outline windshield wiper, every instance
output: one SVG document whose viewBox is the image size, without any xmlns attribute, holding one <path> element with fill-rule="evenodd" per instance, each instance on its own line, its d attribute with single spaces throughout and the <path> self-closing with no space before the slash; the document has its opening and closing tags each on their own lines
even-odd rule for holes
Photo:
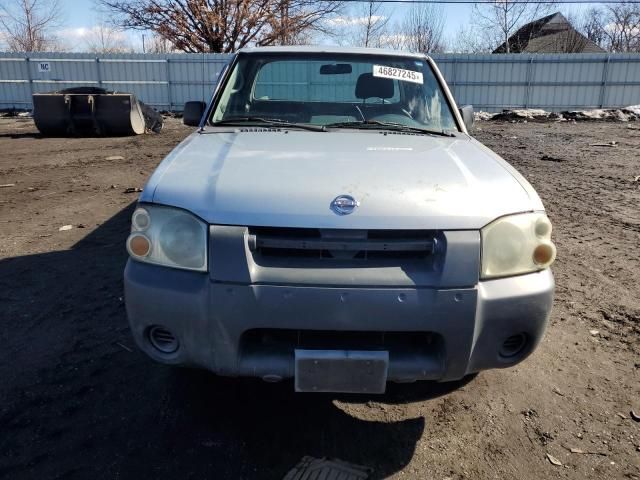
<svg viewBox="0 0 640 480">
<path fill-rule="evenodd" d="M 263 123 L 273 127 L 294 128 L 298 128 L 306 130 L 322 132 L 326 131 L 325 126 L 305 123 L 297 123 L 275 118 L 268 118 L 256 116 L 238 116 L 234 117 L 230 117 L 210 124 L 213 126 L 230 126 L 239 125 L 247 123 Z"/>
<path fill-rule="evenodd" d="M 385 122 L 374 120 L 366 120 L 364 121 L 358 121 L 338 122 L 324 125 L 329 128 L 346 128 L 369 129 L 385 129 L 395 131 L 402 131 L 419 133 L 430 134 L 449 137 L 455 137 L 454 133 L 444 130 L 435 130 L 418 127 L 409 126 L 404 124 L 392 122 Z"/>
</svg>

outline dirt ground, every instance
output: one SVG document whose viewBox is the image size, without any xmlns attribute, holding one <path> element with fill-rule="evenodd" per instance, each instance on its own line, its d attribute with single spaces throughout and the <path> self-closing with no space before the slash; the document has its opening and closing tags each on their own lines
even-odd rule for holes
<svg viewBox="0 0 640 480">
<path fill-rule="evenodd" d="M 126 259 L 124 243 L 137 193 L 124 193 L 128 187 L 141 187 L 158 162 L 191 130 L 170 119 L 162 134 L 132 138 L 40 139 L 30 119 L 0 119 L 0 184 L 16 184 L 0 188 L 0 410 L 0 477 L 10 479 L 141 479 L 279 479 L 305 455 L 333 457 L 373 468 L 373 478 L 460 479 L 640 479 L 640 424 L 630 418 L 630 410 L 640 411 L 640 128 L 634 123 L 479 123 L 474 134 L 519 169 L 541 194 L 553 223 L 559 258 L 554 267 L 557 284 L 555 307 L 545 339 L 534 355 L 514 369 L 486 372 L 456 384 L 391 385 L 384 396 L 294 395 L 291 383 L 265 384 L 259 381 L 216 378 L 208 373 L 156 365 L 135 348 L 128 330 L 122 298 L 122 273 Z M 548 453 L 563 465 L 551 464 Z M 590 146 L 615 141 L 615 146 Z"/>
</svg>

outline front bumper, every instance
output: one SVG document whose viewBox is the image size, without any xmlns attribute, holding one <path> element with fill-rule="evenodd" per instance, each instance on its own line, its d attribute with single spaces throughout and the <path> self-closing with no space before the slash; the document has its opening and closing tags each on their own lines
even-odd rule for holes
<svg viewBox="0 0 640 480">
<path fill-rule="evenodd" d="M 474 288 L 356 288 L 223 283 L 212 280 L 208 274 L 185 271 L 151 265 L 129 260 L 124 277 L 127 312 L 132 332 L 138 346 L 153 359 L 165 363 L 200 367 L 226 376 L 254 376 L 269 379 L 287 378 L 294 375 L 294 345 L 283 343 L 248 342 L 254 332 L 272 331 L 302 332 L 334 332 L 339 339 L 341 331 L 351 339 L 370 332 L 404 333 L 406 337 L 429 332 L 429 342 L 406 349 L 397 344 L 389 354 L 388 380 L 403 382 L 418 380 L 455 380 L 476 371 L 512 366 L 527 357 L 539 343 L 546 327 L 553 300 L 554 280 L 550 270 L 508 278 L 479 282 Z M 178 337 L 179 349 L 169 354 L 158 351 L 148 339 L 152 326 L 162 326 Z M 524 333 L 525 345 L 517 354 L 506 357 L 500 353 L 506 338 Z M 332 344 L 321 348 L 332 349 Z"/>
</svg>

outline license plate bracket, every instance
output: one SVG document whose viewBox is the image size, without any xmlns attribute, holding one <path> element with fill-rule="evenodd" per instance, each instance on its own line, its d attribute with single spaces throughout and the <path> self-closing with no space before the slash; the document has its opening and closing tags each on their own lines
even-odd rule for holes
<svg viewBox="0 0 640 480">
<path fill-rule="evenodd" d="M 295 391 L 300 392 L 328 392 L 351 393 L 385 393 L 389 359 L 388 351 L 332 350 L 317 350 L 295 349 Z"/>
</svg>

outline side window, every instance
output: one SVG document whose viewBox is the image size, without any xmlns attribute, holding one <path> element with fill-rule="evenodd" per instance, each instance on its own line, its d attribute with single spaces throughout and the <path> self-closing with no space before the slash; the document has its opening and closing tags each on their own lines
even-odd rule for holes
<svg viewBox="0 0 640 480">
<path fill-rule="evenodd" d="M 218 108 L 213 118 L 213 122 L 222 120 L 232 100 L 244 86 L 244 78 L 241 72 L 242 68 L 235 68 L 232 73 L 228 81 L 228 85 L 232 88 L 226 88 L 223 92 L 218 103 Z"/>
</svg>

